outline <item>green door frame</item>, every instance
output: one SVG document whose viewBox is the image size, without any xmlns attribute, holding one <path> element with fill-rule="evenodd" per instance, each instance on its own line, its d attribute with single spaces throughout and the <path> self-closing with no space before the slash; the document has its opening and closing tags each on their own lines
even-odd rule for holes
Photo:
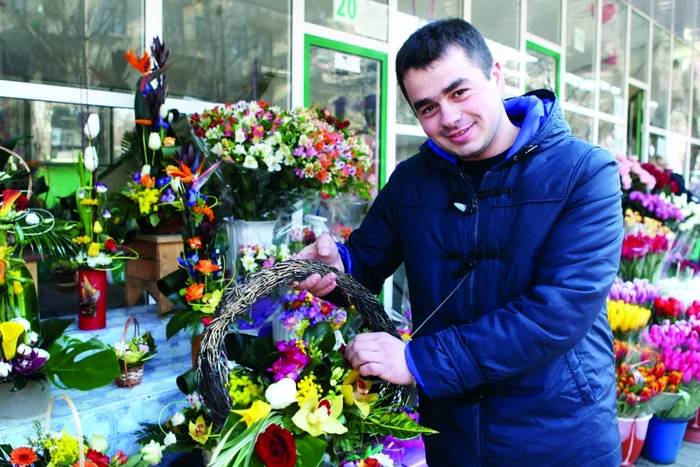
<svg viewBox="0 0 700 467">
<path fill-rule="evenodd" d="M 380 113 L 380 118 L 378 119 L 380 144 L 379 151 L 379 187 L 382 188 L 386 182 L 387 169 L 386 164 L 387 134 L 387 106 L 388 72 L 388 58 L 387 54 L 373 50 L 360 47 L 341 42 L 310 35 L 306 34 L 304 40 L 304 106 L 309 108 L 310 104 L 309 73 L 311 64 L 310 61 L 310 51 L 312 46 L 315 46 L 379 61 L 381 65 Z"/>
<path fill-rule="evenodd" d="M 636 155 L 641 159 L 642 149 L 642 141 L 643 131 L 642 127 L 643 123 L 644 101 L 645 93 L 647 91 L 641 90 L 637 94 L 636 98 L 637 100 L 637 109 L 636 121 L 637 125 L 636 138 Z"/>
<path fill-rule="evenodd" d="M 555 92 L 558 98 L 560 96 L 561 84 L 561 77 L 562 73 L 561 66 L 561 54 L 539 44 L 530 41 L 526 41 L 526 50 L 531 50 L 553 58 L 556 60 L 556 69 L 555 88 Z"/>
</svg>

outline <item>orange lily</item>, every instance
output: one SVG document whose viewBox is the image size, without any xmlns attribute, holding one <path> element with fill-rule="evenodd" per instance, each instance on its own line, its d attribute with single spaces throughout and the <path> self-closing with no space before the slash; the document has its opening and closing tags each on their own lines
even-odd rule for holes
<svg viewBox="0 0 700 467">
<path fill-rule="evenodd" d="M 220 266 L 213 264 L 211 260 L 200 260 L 194 269 L 205 274 L 209 274 L 220 270 Z"/>
<path fill-rule="evenodd" d="M 151 175 L 145 175 L 141 177 L 141 184 L 147 188 L 152 188 L 155 186 L 155 182 L 156 182 L 155 178 L 150 176 Z"/>
<path fill-rule="evenodd" d="M 200 299 L 202 299 L 205 286 L 204 284 L 199 284 L 195 283 L 186 289 L 185 297 L 187 302 L 189 302 Z"/>
<path fill-rule="evenodd" d="M 4 285 L 6 281 L 6 275 L 8 264 L 7 259 L 7 255 L 10 250 L 10 247 L 0 246 L 0 285 Z"/>
<path fill-rule="evenodd" d="M 10 212 L 15 202 L 22 193 L 18 190 L 5 189 L 2 194 L 2 205 L 0 205 L 0 217 L 7 216 Z"/>
<path fill-rule="evenodd" d="M 194 237 L 187 240 L 188 246 L 193 249 L 199 249 L 203 247 L 202 242 L 200 237 Z"/>
<path fill-rule="evenodd" d="M 143 57 L 139 58 L 133 49 L 130 48 L 128 53 L 125 53 L 124 55 L 129 64 L 138 71 L 144 75 L 150 72 L 151 66 L 151 60 L 150 56 L 147 51 L 144 51 Z"/>
</svg>

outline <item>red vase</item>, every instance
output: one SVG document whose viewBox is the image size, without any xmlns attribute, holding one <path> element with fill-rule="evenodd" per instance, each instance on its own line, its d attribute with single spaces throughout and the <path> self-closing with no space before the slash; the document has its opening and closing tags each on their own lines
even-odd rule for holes
<svg viewBox="0 0 700 467">
<path fill-rule="evenodd" d="M 695 415 L 690 421 L 687 428 L 684 438 L 684 440 L 689 442 L 696 443 L 700 444 L 700 410 L 698 410 Z"/>
<path fill-rule="evenodd" d="M 84 330 L 97 330 L 106 328 L 106 296 L 107 292 L 106 285 L 106 271 L 90 270 L 80 270 L 78 274 L 79 316 L 79 329 Z"/>
<path fill-rule="evenodd" d="M 618 424 L 620 432 L 622 444 L 622 453 L 623 459 L 622 466 L 632 466 L 639 456 L 642 450 L 646 436 L 648 426 L 653 414 L 645 416 L 631 419 L 618 417 Z"/>
</svg>

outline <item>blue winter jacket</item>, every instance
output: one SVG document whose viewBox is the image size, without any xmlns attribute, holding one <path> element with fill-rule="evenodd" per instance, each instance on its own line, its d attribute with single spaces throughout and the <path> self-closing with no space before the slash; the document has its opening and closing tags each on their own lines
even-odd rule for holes
<svg viewBox="0 0 700 467">
<path fill-rule="evenodd" d="M 504 101 L 510 119 L 522 129 L 507 158 L 485 174 L 479 187 L 459 171 L 452 157 L 430 144 L 423 145 L 417 155 L 400 164 L 379 194 L 360 228 L 352 233 L 342 255 L 353 276 L 376 294 L 386 278 L 405 262 L 415 330 L 466 276 L 461 286 L 417 334 L 406 350 L 409 367 L 419 383 L 421 423 L 441 432 L 425 438 L 429 466 L 619 466 L 621 462 L 620 440 L 616 419 L 616 392 L 612 334 L 607 319 L 606 298 L 618 270 L 622 239 L 621 191 L 616 161 L 611 153 L 574 137 L 552 92 L 538 91 Z"/>
</svg>

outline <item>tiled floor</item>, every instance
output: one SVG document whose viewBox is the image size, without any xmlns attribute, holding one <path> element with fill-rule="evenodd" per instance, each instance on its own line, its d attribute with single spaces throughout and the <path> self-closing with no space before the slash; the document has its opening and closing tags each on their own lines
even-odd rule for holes
<svg viewBox="0 0 700 467">
<path fill-rule="evenodd" d="M 670 465 L 678 467 L 700 467 L 700 444 L 684 442 L 675 463 Z M 660 465 L 643 458 L 641 458 L 634 464 L 638 467 L 651 467 Z"/>
</svg>

